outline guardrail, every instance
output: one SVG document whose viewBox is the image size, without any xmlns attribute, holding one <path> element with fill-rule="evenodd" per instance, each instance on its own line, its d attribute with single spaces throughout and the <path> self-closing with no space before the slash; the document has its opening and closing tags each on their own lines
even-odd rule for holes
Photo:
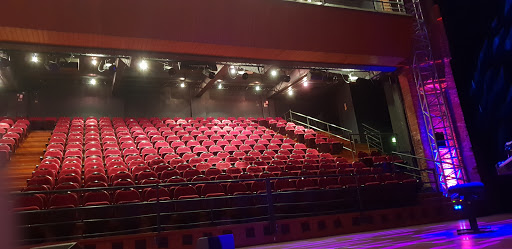
<svg viewBox="0 0 512 249">
<path fill-rule="evenodd" d="M 381 12 L 392 13 L 406 13 L 404 4 L 403 0 L 284 0 L 286 1 L 317 5 L 332 7 L 351 8 L 369 10 Z"/>
<path fill-rule="evenodd" d="M 299 124 L 309 129 L 312 129 L 318 131 L 324 132 L 330 136 L 335 137 L 346 142 L 351 143 L 351 135 L 352 131 L 346 128 L 326 122 L 303 114 L 290 110 L 284 114 L 285 120 Z M 350 147 L 346 147 L 344 143 L 344 149 L 351 151 L 354 150 Z"/>
<path fill-rule="evenodd" d="M 25 195 L 41 194 L 47 196 L 61 193 L 73 193 L 80 196 L 86 192 L 105 191 L 111 194 L 117 190 L 130 189 L 141 191 L 145 189 L 155 189 L 202 184 L 226 184 L 237 182 L 245 184 L 262 181 L 265 185 L 265 191 L 251 194 L 178 200 L 173 199 L 169 200 L 157 195 L 156 201 L 97 206 L 82 206 L 74 208 L 68 208 L 18 212 L 21 224 L 18 228 L 23 231 L 24 237 L 21 242 L 25 244 L 32 244 L 58 240 L 71 240 L 146 232 L 158 232 L 204 226 L 217 226 L 237 223 L 268 222 L 271 229 L 277 229 L 275 220 L 292 218 L 371 210 L 412 205 L 416 203 L 418 189 L 410 186 L 405 187 L 400 184 L 362 186 L 357 181 L 362 174 L 347 175 L 339 174 L 330 174 L 326 175 L 302 176 L 256 179 L 212 181 L 206 182 L 166 183 L 162 184 L 68 190 L 25 192 L 13 194 L 14 198 Z M 335 186 L 322 189 L 315 189 L 272 191 L 275 180 L 291 180 L 329 178 L 340 178 L 355 181 L 355 185 Z M 394 172 L 390 168 L 386 171 Z"/>
<path fill-rule="evenodd" d="M 411 161 L 413 165 L 408 165 L 401 163 L 395 162 L 391 162 L 395 165 L 401 168 L 408 174 L 421 179 L 424 184 L 430 185 L 432 189 L 433 189 L 437 192 L 441 192 L 439 181 L 440 180 L 439 176 L 442 175 L 434 169 L 420 169 L 421 162 L 428 162 L 448 164 L 453 165 L 452 163 L 438 161 L 431 159 L 420 157 L 414 155 L 397 152 L 392 152 L 391 154 L 399 157 L 405 160 Z"/>
</svg>

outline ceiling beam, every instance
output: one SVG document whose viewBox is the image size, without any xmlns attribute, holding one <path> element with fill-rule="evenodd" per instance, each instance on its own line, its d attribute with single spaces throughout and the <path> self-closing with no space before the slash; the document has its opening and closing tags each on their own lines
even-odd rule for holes
<svg viewBox="0 0 512 249">
<path fill-rule="evenodd" d="M 285 91 L 302 80 L 308 76 L 309 70 L 307 69 L 294 69 L 290 74 L 290 81 L 288 82 L 281 82 L 279 83 L 272 89 L 268 92 L 267 98 L 272 98 L 277 95 Z"/>
<path fill-rule="evenodd" d="M 218 71 L 213 79 L 211 79 L 207 77 L 200 85 L 200 87 L 198 91 L 196 92 L 195 97 L 201 97 L 207 90 L 213 86 L 216 81 L 220 79 L 222 80 L 228 73 L 229 66 L 225 65 L 222 65 L 220 69 Z"/>
</svg>

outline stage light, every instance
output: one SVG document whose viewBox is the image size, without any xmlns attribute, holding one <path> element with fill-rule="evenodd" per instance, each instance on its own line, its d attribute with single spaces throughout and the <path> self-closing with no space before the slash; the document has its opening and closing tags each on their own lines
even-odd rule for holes
<svg viewBox="0 0 512 249">
<path fill-rule="evenodd" d="M 209 72 L 208 76 L 209 78 L 210 79 L 214 79 L 216 74 L 214 73 L 216 72 Z"/>
<path fill-rule="evenodd" d="M 175 68 L 172 67 L 168 69 L 168 73 L 170 76 L 174 76 L 177 72 Z"/>
<path fill-rule="evenodd" d="M 260 91 L 261 89 L 262 88 L 258 85 L 256 85 L 255 88 L 256 91 Z"/>
<path fill-rule="evenodd" d="M 249 74 L 247 73 L 243 73 L 242 75 L 242 79 L 247 80 L 249 76 Z"/>
<path fill-rule="evenodd" d="M 218 79 L 217 82 L 222 82 L 222 80 L 220 79 Z"/>
<path fill-rule="evenodd" d="M 288 91 L 288 95 L 291 96 L 293 96 L 293 89 L 290 88 Z"/>
<path fill-rule="evenodd" d="M 185 77 L 181 77 L 178 79 L 184 81 L 185 79 Z"/>
<path fill-rule="evenodd" d="M 222 84 L 218 84 L 218 89 L 222 89 Z"/>
<path fill-rule="evenodd" d="M 358 78 L 358 77 L 351 74 L 349 76 L 349 81 L 352 82 L 356 82 Z"/>
<path fill-rule="evenodd" d="M 36 63 L 40 62 L 39 61 L 39 59 L 37 55 L 33 55 L 31 58 L 31 62 Z"/>
<path fill-rule="evenodd" d="M 89 84 L 92 85 L 96 85 L 97 83 L 96 79 L 90 79 Z"/>
<path fill-rule="evenodd" d="M 95 66 L 97 65 L 97 61 L 96 58 L 94 58 L 91 60 L 91 64 Z"/>
<path fill-rule="evenodd" d="M 306 87 L 308 86 L 308 81 L 307 80 L 303 82 L 303 86 Z"/>
<path fill-rule="evenodd" d="M 228 73 L 229 75 L 232 79 L 236 79 L 237 75 L 237 71 L 235 67 L 234 66 L 230 66 Z"/>
<path fill-rule="evenodd" d="M 145 71 L 149 68 L 148 62 L 144 60 L 140 61 L 138 65 L 140 70 Z"/>
<path fill-rule="evenodd" d="M 185 83 L 183 81 L 180 85 L 181 88 L 184 88 L 185 87 Z"/>
<path fill-rule="evenodd" d="M 276 70 L 272 70 L 271 72 L 271 76 L 274 77 L 276 77 L 278 75 L 278 71 Z"/>
<path fill-rule="evenodd" d="M 117 69 L 117 66 L 114 64 L 113 64 L 109 66 L 108 69 L 110 73 L 115 73 Z"/>
<path fill-rule="evenodd" d="M 457 210 L 462 210 L 462 205 L 454 205 L 454 209 Z"/>
<path fill-rule="evenodd" d="M 396 137 L 392 137 L 391 140 L 392 143 L 396 143 L 397 141 L 396 142 Z"/>
</svg>

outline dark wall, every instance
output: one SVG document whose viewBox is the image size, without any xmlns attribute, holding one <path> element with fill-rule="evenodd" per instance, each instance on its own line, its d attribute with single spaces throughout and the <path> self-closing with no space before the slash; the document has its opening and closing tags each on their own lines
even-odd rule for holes
<svg viewBox="0 0 512 249">
<path fill-rule="evenodd" d="M 497 176 L 495 168 L 496 163 L 505 159 L 504 142 L 512 140 L 512 87 L 510 83 L 512 79 L 512 1 L 508 0 L 491 1 L 477 0 L 456 0 L 452 1 L 439 1 L 452 56 L 451 65 L 472 146 L 481 179 L 488 188 L 488 194 L 499 203 L 501 208 L 510 211 L 512 204 L 509 198 L 502 198 L 510 193 L 512 176 Z"/>
<path fill-rule="evenodd" d="M 345 123 L 340 123 L 340 115 L 338 102 L 343 102 L 338 93 L 340 90 L 340 84 L 334 84 L 332 85 L 317 87 L 312 89 L 304 88 L 294 91 L 294 96 L 289 96 L 286 92 L 275 97 L 273 100 L 275 104 L 276 115 L 281 116 L 285 113 L 290 110 L 310 116 L 329 123 L 337 124 L 344 127 Z"/>
<path fill-rule="evenodd" d="M 362 132 L 361 125 L 363 123 L 382 132 L 389 133 L 393 131 L 392 128 L 385 94 L 383 84 L 383 82 L 362 79 L 358 79 L 356 83 L 350 85 L 355 112 L 360 129 Z"/>
<path fill-rule="evenodd" d="M 80 116 L 84 117 L 91 116 L 99 117 L 103 116 L 114 117 L 118 116 L 125 117 L 196 117 L 200 116 L 227 117 L 231 116 L 238 117 L 259 117 L 263 115 L 260 96 L 243 90 L 211 89 L 200 98 L 188 97 L 193 93 L 193 89 L 174 87 L 162 87 L 158 88 L 150 87 L 124 91 L 112 97 L 110 85 L 102 85 L 92 86 L 85 84 L 54 85 L 48 84 L 40 89 L 29 92 L 25 101 L 27 105 L 27 115 L 34 117 L 57 116 Z M 7 101 L 2 98 L 2 102 Z"/>
</svg>

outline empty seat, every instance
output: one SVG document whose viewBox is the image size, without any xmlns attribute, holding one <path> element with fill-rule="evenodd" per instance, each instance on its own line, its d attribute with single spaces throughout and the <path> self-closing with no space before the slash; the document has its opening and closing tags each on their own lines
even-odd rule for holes
<svg viewBox="0 0 512 249">
<path fill-rule="evenodd" d="M 115 204 L 120 204 L 133 203 L 140 202 L 140 196 L 138 192 L 134 189 L 129 189 L 125 190 L 117 190 L 114 195 L 114 199 L 113 199 Z"/>
</svg>

